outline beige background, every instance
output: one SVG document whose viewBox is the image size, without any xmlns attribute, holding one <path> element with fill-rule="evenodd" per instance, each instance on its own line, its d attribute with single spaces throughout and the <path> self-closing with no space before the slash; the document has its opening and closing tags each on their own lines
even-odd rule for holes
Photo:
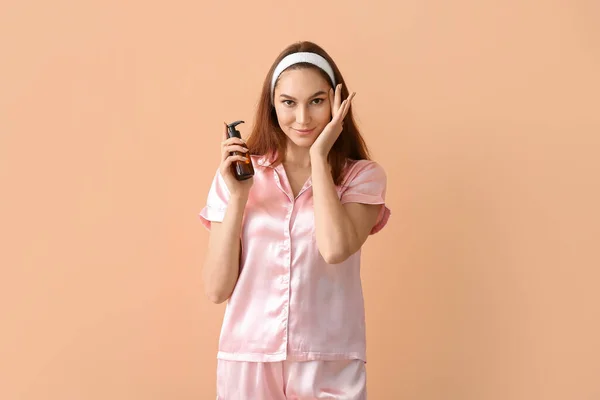
<svg viewBox="0 0 600 400">
<path fill-rule="evenodd" d="M 7 1 L 0 4 L 0 400 L 103 400 L 214 399 L 216 347 L 224 305 L 214 306 L 202 294 L 201 267 L 208 237 L 197 218 L 218 162 L 222 122 L 245 118 L 242 133 L 248 133 L 263 76 L 280 49 L 299 39 L 315 40 L 331 53 L 357 95 L 354 108 L 361 127 L 375 157 L 389 172 L 388 202 L 394 213 L 387 228 L 365 244 L 363 273 L 368 319 L 370 399 L 463 400 L 600 399 L 599 190 L 600 110 L 600 3 L 594 0 L 422 1 L 338 2 L 237 1 L 217 2 Z"/>
</svg>

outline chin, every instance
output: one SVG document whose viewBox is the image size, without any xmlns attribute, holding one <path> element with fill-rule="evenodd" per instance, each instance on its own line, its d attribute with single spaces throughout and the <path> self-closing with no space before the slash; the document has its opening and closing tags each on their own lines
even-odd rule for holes
<svg viewBox="0 0 600 400">
<path fill-rule="evenodd" d="M 315 141 L 318 136 L 318 134 L 299 135 L 295 130 L 290 130 L 287 135 L 288 139 L 297 146 L 304 148 L 309 148 Z"/>
<path fill-rule="evenodd" d="M 310 148 L 315 141 L 315 138 L 293 138 L 295 139 L 291 140 L 297 147 L 304 148 Z"/>
</svg>

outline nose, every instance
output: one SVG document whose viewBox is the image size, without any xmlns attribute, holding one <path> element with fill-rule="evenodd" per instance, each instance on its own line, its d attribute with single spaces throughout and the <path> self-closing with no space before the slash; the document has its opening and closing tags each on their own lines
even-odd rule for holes
<svg viewBox="0 0 600 400">
<path fill-rule="evenodd" d="M 298 106 L 296 112 L 296 121 L 299 125 L 303 126 L 307 125 L 310 121 L 310 114 L 308 108 L 305 106 Z"/>
</svg>

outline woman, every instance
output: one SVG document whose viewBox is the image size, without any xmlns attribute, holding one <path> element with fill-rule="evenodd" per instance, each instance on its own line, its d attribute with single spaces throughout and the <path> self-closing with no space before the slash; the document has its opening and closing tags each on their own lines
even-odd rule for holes
<svg viewBox="0 0 600 400">
<path fill-rule="evenodd" d="M 342 75 L 331 57 L 319 46 L 310 42 L 300 42 L 287 47 L 275 61 L 265 79 L 253 130 L 247 142 L 224 135 L 221 164 L 212 182 L 206 205 L 200 213 L 201 221 L 211 234 L 203 272 L 207 296 L 217 304 L 228 300 L 219 343 L 217 374 L 217 399 L 272 400 L 297 398 L 366 399 L 366 354 L 364 308 L 360 275 L 360 250 L 369 235 L 378 232 L 387 222 L 391 211 L 385 206 L 386 176 L 384 170 L 369 158 L 367 148 L 352 118 L 351 103 L 356 93 L 349 94 Z M 236 161 L 252 161 L 255 177 L 245 181 L 236 181 L 230 166 Z M 230 155 L 238 151 L 245 155 Z"/>
</svg>

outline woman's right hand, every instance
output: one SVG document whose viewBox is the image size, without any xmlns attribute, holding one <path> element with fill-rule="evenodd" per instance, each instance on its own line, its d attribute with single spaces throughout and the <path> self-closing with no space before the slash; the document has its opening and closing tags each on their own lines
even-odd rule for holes
<svg viewBox="0 0 600 400">
<path fill-rule="evenodd" d="M 223 141 L 221 144 L 221 156 L 220 172 L 232 196 L 247 196 L 253 183 L 253 177 L 239 182 L 235 177 L 233 164 L 237 161 L 246 162 L 251 162 L 250 156 L 248 153 L 248 149 L 244 141 L 236 137 L 228 138 L 227 125 L 226 122 L 224 126 Z M 239 152 L 241 155 L 229 155 L 233 152 Z"/>
</svg>

